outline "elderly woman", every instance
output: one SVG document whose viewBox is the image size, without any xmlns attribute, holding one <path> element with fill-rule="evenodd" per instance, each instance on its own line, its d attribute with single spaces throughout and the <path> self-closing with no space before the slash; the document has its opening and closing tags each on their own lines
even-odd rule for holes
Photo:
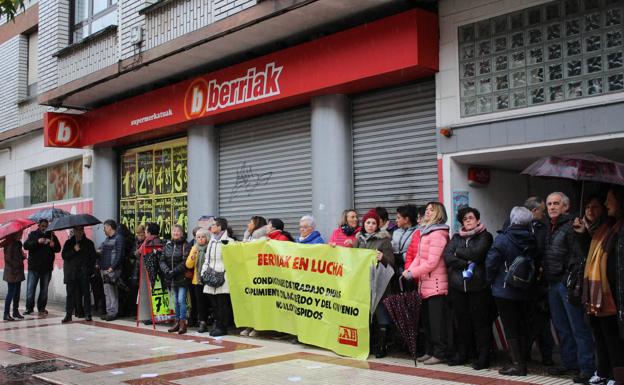
<svg viewBox="0 0 624 385">
<path fill-rule="evenodd" d="M 187 330 L 187 312 L 186 301 L 188 289 L 190 282 L 185 276 L 186 262 L 190 249 L 184 237 L 184 230 L 181 225 L 175 224 L 172 229 L 172 239 L 167 241 L 159 258 L 160 268 L 165 277 L 165 284 L 173 294 L 175 305 L 175 325 L 167 331 L 171 333 L 185 334 Z"/>
<path fill-rule="evenodd" d="M 425 354 L 419 357 L 418 361 L 428 365 L 438 364 L 445 361 L 447 352 L 446 329 L 446 296 L 448 292 L 448 282 L 446 265 L 443 256 L 443 252 L 449 239 L 449 228 L 445 223 L 447 219 L 446 209 L 441 202 L 429 202 L 426 206 L 424 217 L 421 224 L 420 239 L 413 239 L 407 252 L 406 259 L 412 259 L 411 265 L 402 273 L 404 278 L 418 280 L 420 285 L 420 294 L 423 300 L 423 312 L 422 316 L 427 350 Z"/>
<path fill-rule="evenodd" d="M 211 232 L 203 228 L 199 228 L 196 233 L 195 242 L 186 260 L 186 269 L 193 269 L 193 277 L 191 283 L 191 288 L 195 293 L 197 309 L 197 315 L 199 323 L 198 333 L 203 333 L 207 331 L 208 323 L 208 314 L 210 306 L 208 296 L 204 292 L 204 286 L 201 282 L 201 277 L 200 273 L 206 258 L 206 254 Z"/>
<path fill-rule="evenodd" d="M 491 340 L 490 308 L 491 294 L 485 274 L 485 259 L 494 239 L 480 221 L 480 213 L 476 208 L 466 207 L 458 211 L 457 220 L 462 224 L 462 228 L 452 238 L 444 250 L 444 258 L 448 269 L 449 287 L 449 296 L 457 329 L 458 341 L 456 355 L 448 362 L 451 366 L 464 364 L 468 355 L 468 351 L 473 335 L 479 358 L 472 367 L 477 370 L 489 367 L 489 355 Z"/>
<path fill-rule="evenodd" d="M 363 219 L 364 225 L 361 231 L 357 235 L 356 242 L 354 247 L 359 248 L 365 248 L 377 251 L 377 260 L 385 265 L 394 266 L 394 255 L 393 253 L 390 234 L 385 230 L 380 230 L 381 220 L 375 209 L 372 209 L 364 215 Z M 376 358 L 381 358 L 387 356 L 387 333 L 390 323 L 390 318 L 383 303 L 380 303 L 375 310 L 375 314 L 377 321 L 379 338 L 375 354 Z"/>
<path fill-rule="evenodd" d="M 486 257 L 485 263 L 487 280 L 491 283 L 491 289 L 503 324 L 512 364 L 499 370 L 501 375 L 526 376 L 527 370 L 525 352 L 528 339 L 528 315 L 526 311 L 530 290 L 517 287 L 507 284 L 506 279 L 510 268 L 518 256 L 524 256 L 530 258 L 535 258 L 537 254 L 537 242 L 531 227 L 533 215 L 526 207 L 515 206 L 510 212 L 510 225 L 494 240 L 493 244 Z"/>
<path fill-rule="evenodd" d="M 229 292 L 229 287 L 226 275 L 224 283 L 218 286 L 214 286 L 204 285 L 203 292 L 208 295 L 212 310 L 214 322 L 213 328 L 210 332 L 210 336 L 214 337 L 226 335 L 228 326 L 230 322 L 231 306 Z M 225 268 L 221 252 L 222 245 L 234 240 L 228 235 L 228 221 L 224 218 L 216 218 L 210 229 L 211 237 L 207 249 L 207 255 L 205 256 L 201 271 L 202 277 L 209 268 L 218 273 L 225 273 Z"/>
<path fill-rule="evenodd" d="M 4 321 L 15 321 L 15 318 L 21 319 L 25 318 L 18 313 L 21 282 L 25 280 L 24 267 L 25 256 L 22 250 L 22 245 L 21 240 L 23 232 L 14 234 L 10 235 L 2 241 L 1 241 L 4 253 L 4 261 L 3 280 L 7 282 L 8 288 L 4 306 Z M 13 303 L 13 318 L 10 313 L 11 305 Z"/>
<path fill-rule="evenodd" d="M 299 224 L 299 232 L 300 234 L 297 240 L 296 239 L 297 243 L 306 244 L 323 244 L 325 243 L 320 233 L 316 229 L 316 225 L 315 221 L 313 217 L 309 215 L 305 215 L 300 219 Z"/>
<path fill-rule="evenodd" d="M 328 243 L 333 246 L 353 247 L 357 234 L 360 230 L 357 212 L 351 208 L 343 211 L 339 227 L 334 230 L 331 235 Z"/>
</svg>

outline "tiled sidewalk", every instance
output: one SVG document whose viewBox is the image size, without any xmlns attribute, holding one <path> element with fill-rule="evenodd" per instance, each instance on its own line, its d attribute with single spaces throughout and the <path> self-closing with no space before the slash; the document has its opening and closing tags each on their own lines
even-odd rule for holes
<svg viewBox="0 0 624 385">
<path fill-rule="evenodd" d="M 527 383 L 552 385 L 571 384 L 570 380 L 538 376 L 517 377 L 511 378 L 498 375 L 496 370 L 475 371 L 468 367 L 451 367 L 440 365 L 414 367 L 411 360 L 393 357 L 377 360 L 360 361 L 338 356 L 331 352 L 304 345 L 298 345 L 283 341 L 227 336 L 223 338 L 210 338 L 192 331 L 185 335 L 170 334 L 160 325 L 155 332 L 151 327 L 124 320 L 109 322 L 74 322 L 70 324 L 61 324 L 60 308 L 53 309 L 46 318 L 30 317 L 24 321 L 0 323 L 0 364 L 5 365 L 52 358 L 64 359 L 85 365 L 81 370 L 65 370 L 37 375 L 40 379 L 56 384 L 121 384 L 141 385 L 145 384 L 174 385 L 227 384 L 235 385 L 292 384 L 318 384 L 355 385 L 388 383 L 393 385 L 438 384 L 523 385 Z"/>
</svg>

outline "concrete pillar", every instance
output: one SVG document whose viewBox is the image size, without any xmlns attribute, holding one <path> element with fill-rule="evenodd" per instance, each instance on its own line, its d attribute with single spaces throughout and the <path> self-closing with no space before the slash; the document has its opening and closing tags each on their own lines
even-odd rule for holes
<svg viewBox="0 0 624 385">
<path fill-rule="evenodd" d="M 317 223 L 317 227 L 327 242 L 332 230 L 336 227 L 342 210 L 353 207 L 353 159 L 350 100 L 344 95 L 328 95 L 313 98 L 311 102 L 312 182 L 312 212 Z"/>
<path fill-rule="evenodd" d="M 188 204 L 189 232 L 195 225 L 200 216 L 205 215 L 218 215 L 219 201 L 219 153 L 218 130 L 213 126 L 195 126 L 188 129 L 188 183 L 187 187 L 188 191 Z"/>
<path fill-rule="evenodd" d="M 111 147 L 105 147 L 101 148 L 95 148 L 93 151 L 92 172 L 94 176 L 92 185 L 93 201 L 93 211 L 94 215 L 103 222 L 108 219 L 116 219 L 119 214 L 119 199 L 117 187 L 119 183 L 117 154 Z M 105 237 L 102 230 L 102 225 L 94 227 L 94 242 L 97 249 Z"/>
</svg>

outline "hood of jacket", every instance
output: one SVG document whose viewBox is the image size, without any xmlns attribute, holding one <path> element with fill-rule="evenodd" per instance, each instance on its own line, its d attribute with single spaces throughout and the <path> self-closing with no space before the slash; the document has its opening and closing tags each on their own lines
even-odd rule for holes
<svg viewBox="0 0 624 385">
<path fill-rule="evenodd" d="M 371 235 L 368 239 L 382 239 L 386 238 L 391 239 L 391 236 L 389 232 L 385 230 L 378 230 L 378 231 Z M 358 232 L 358 236 L 357 234 L 358 239 L 361 239 L 365 243 L 367 239 L 364 232 L 360 231 L 362 232 Z"/>
</svg>

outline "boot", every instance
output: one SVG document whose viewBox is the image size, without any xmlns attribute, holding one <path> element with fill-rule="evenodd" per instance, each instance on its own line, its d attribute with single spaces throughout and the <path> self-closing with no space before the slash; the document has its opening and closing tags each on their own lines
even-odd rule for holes
<svg viewBox="0 0 624 385">
<path fill-rule="evenodd" d="M 521 342 L 517 339 L 509 339 L 508 341 L 509 351 L 512 363 L 512 366 L 505 367 L 499 370 L 499 374 L 503 375 L 520 376 L 527 376 L 527 369 L 524 352 L 523 353 Z"/>
<path fill-rule="evenodd" d="M 12 316 L 8 313 L 4 313 L 4 315 L 3 320 L 6 321 L 15 321 L 15 319 L 11 317 Z"/>
<path fill-rule="evenodd" d="M 199 326 L 198 333 L 205 333 L 207 330 L 207 323 L 204 321 L 200 321 Z"/>
<path fill-rule="evenodd" d="M 18 309 L 17 308 L 13 310 L 13 318 L 18 319 L 24 319 L 24 317 L 20 314 Z"/>
<path fill-rule="evenodd" d="M 180 329 L 180 320 L 176 320 L 175 323 L 172 328 L 169 328 L 168 331 L 170 333 L 178 332 Z"/>
<path fill-rule="evenodd" d="M 187 331 L 187 321 L 185 320 L 180 320 L 179 325 L 179 329 L 178 334 L 185 334 Z"/>
<path fill-rule="evenodd" d="M 484 369 L 489 368 L 489 349 L 482 349 L 479 353 L 478 359 L 474 362 L 472 366 L 474 370 L 480 370 Z"/>
<path fill-rule="evenodd" d="M 387 329 L 385 328 L 380 328 L 379 331 L 379 339 L 376 352 L 375 353 L 375 357 L 378 358 L 383 358 L 387 356 Z"/>
</svg>

